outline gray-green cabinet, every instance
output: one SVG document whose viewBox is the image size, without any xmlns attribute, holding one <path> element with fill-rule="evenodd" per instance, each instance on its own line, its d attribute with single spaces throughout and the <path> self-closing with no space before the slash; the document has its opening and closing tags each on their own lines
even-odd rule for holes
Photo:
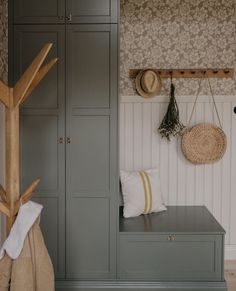
<svg viewBox="0 0 236 291">
<path fill-rule="evenodd" d="M 17 23 L 58 23 L 58 24 L 63 23 L 117 23 L 118 18 L 119 4 L 119 0 L 49 0 L 51 1 L 44 0 L 17 0 L 13 1 L 14 17 L 14 22 Z"/>
<path fill-rule="evenodd" d="M 117 74 L 117 24 L 79 24 L 75 25 L 14 25 L 14 65 L 15 81 L 19 77 L 41 48 L 47 42 L 53 42 L 53 47 L 47 59 L 57 56 L 59 60 L 57 64 L 25 103 L 21 111 L 21 179 L 22 191 L 36 177 L 41 177 L 41 182 L 34 199 L 44 205 L 44 209 L 42 217 L 42 228 L 58 279 L 105 279 L 116 278 L 116 231 L 117 215 L 117 205 L 116 201 L 118 189 L 117 120 L 118 101 Z"/>
<path fill-rule="evenodd" d="M 65 31 L 63 27 L 54 25 L 50 26 L 40 25 L 19 25 L 14 27 L 14 79 L 17 80 L 27 67 L 38 52 L 46 42 L 53 42 L 53 47 L 46 61 L 54 57 L 58 57 L 59 61 L 26 102 L 21 110 L 21 184 L 22 192 L 36 177 L 40 177 L 41 181 L 34 197 L 38 201 L 44 205 L 42 220 L 42 226 L 48 248 L 53 261 L 57 278 L 64 278 L 65 274 L 65 144 L 60 143 L 60 138 L 65 136 Z"/>
<path fill-rule="evenodd" d="M 66 211 L 67 215 L 66 228 L 67 242 L 66 246 L 67 260 L 66 266 L 68 279 L 115 278 L 116 274 L 116 222 L 117 210 L 116 201 L 118 186 L 117 145 L 117 31 L 116 25 L 109 25 L 97 24 L 95 25 L 73 25 L 67 27 L 67 75 L 66 106 L 67 110 L 66 115 L 67 135 L 69 140 L 66 149 L 67 163 L 66 174 Z"/>
</svg>

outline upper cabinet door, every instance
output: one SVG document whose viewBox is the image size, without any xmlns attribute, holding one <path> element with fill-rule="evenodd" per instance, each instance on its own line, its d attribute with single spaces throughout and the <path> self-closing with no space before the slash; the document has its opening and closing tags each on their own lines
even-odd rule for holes
<svg viewBox="0 0 236 291">
<path fill-rule="evenodd" d="M 14 4 L 14 23 L 65 23 L 65 0 L 28 0 L 17 0 L 13 2 Z"/>
<path fill-rule="evenodd" d="M 119 0 L 66 0 L 66 17 L 67 23 L 117 23 L 118 18 L 119 4 Z"/>
</svg>

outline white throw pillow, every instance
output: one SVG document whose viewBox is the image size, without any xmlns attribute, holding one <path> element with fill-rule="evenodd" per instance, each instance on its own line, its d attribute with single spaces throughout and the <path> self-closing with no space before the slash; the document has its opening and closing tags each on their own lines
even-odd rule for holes
<svg viewBox="0 0 236 291">
<path fill-rule="evenodd" d="M 120 176 L 122 188 L 122 192 L 124 200 L 124 216 L 125 218 L 138 216 L 142 214 L 149 214 L 149 213 L 165 211 L 166 208 L 163 201 L 160 184 L 159 173 L 158 169 L 152 169 L 148 170 L 135 172 L 120 171 Z"/>
</svg>

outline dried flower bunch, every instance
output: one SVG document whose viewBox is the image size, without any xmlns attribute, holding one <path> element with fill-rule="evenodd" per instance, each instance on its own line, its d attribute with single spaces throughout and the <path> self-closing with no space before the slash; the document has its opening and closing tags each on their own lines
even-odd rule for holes
<svg viewBox="0 0 236 291">
<path fill-rule="evenodd" d="M 167 111 L 161 124 L 158 130 L 162 137 L 166 137 L 169 142 L 171 137 L 172 136 L 177 136 L 182 134 L 185 127 L 180 121 L 179 118 L 179 111 L 175 96 L 175 87 L 171 80 L 171 82 L 170 100 Z"/>
</svg>

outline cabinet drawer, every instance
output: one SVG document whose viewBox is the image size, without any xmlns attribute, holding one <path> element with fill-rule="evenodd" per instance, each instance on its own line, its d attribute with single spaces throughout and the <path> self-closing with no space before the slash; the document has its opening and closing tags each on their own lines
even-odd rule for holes
<svg viewBox="0 0 236 291">
<path fill-rule="evenodd" d="M 120 235 L 120 248 L 118 274 L 121 279 L 153 280 L 174 281 L 210 281 L 212 280 L 219 281 L 223 280 L 222 272 L 223 258 L 222 247 L 223 239 L 223 235 L 184 235 L 180 234 L 174 235 L 165 234 L 157 235 L 129 235 Z"/>
</svg>

